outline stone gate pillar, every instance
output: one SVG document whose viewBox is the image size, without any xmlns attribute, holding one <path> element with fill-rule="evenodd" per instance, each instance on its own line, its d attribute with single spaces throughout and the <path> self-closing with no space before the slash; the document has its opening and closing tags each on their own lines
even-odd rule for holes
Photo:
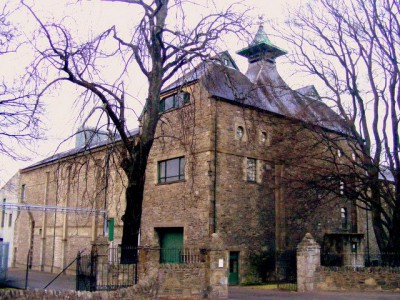
<svg viewBox="0 0 400 300">
<path fill-rule="evenodd" d="M 223 243 L 217 233 L 212 234 L 211 243 L 209 251 L 209 285 L 210 289 L 209 293 L 208 298 L 213 299 L 228 299 L 228 276 L 229 252 L 225 248 Z"/>
<path fill-rule="evenodd" d="M 312 291 L 314 288 L 315 274 L 316 268 L 320 266 L 320 248 L 319 244 L 315 241 L 310 233 L 307 233 L 303 239 L 297 247 L 297 288 L 298 292 L 305 292 Z"/>
</svg>

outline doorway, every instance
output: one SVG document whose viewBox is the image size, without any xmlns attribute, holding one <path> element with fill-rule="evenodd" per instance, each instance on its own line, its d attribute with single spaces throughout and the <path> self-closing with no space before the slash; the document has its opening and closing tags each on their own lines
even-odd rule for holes
<svg viewBox="0 0 400 300">
<path fill-rule="evenodd" d="M 174 263 L 172 264 L 182 263 L 183 238 L 183 228 L 163 228 L 159 230 L 160 244 L 161 251 L 160 256 L 160 262 L 163 263 Z"/>
<path fill-rule="evenodd" d="M 231 285 L 238 285 L 239 283 L 239 252 L 235 251 L 233 251 L 229 253 L 229 271 L 228 284 Z"/>
</svg>

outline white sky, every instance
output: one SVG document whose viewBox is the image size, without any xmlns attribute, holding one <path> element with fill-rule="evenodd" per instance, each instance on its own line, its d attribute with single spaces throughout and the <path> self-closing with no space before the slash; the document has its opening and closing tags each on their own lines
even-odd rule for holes
<svg viewBox="0 0 400 300">
<path fill-rule="evenodd" d="M 82 1 L 78 4 L 74 1 L 68 1 L 55 0 L 35 1 L 31 0 L 34 5 L 34 9 L 43 19 L 56 20 L 62 19 L 76 29 L 71 32 L 84 39 L 92 31 L 100 31 L 108 28 L 112 25 L 116 25 L 119 32 L 123 33 L 123 29 L 131 27 L 135 19 L 135 13 L 133 8 L 126 9 L 125 5 L 113 3 L 105 3 L 99 0 L 92 0 Z M 33 158 L 29 161 L 16 161 L 0 155 L 0 187 L 20 169 L 53 154 L 61 142 L 73 133 L 80 124 L 76 120 L 77 109 L 73 109 L 74 89 L 70 86 L 54 92 L 46 97 L 46 113 L 43 119 L 46 129 L 45 134 L 47 139 L 37 143 L 33 153 L 28 155 Z M 258 0 L 247 0 L 245 4 L 255 8 L 250 14 L 254 19 L 263 14 L 265 20 L 271 20 L 280 23 L 284 21 L 285 9 L 289 6 L 298 4 L 302 0 L 276 0 L 272 1 Z M 19 9 L 14 17 L 18 27 L 27 37 L 32 36 L 36 23 L 26 11 Z M 25 52 L 22 56 L 20 52 L 17 57 L 11 58 L 0 57 L 1 70 L 14 70 L 22 73 L 24 64 L 29 62 L 30 58 Z M 245 59 L 238 56 L 234 53 L 247 45 L 244 41 L 230 40 L 224 43 L 238 64 L 242 72 L 246 72 L 247 64 Z M 135 86 L 133 96 L 142 100 L 146 91 L 146 83 L 144 78 L 135 78 Z M 278 64 L 282 77 L 291 85 L 295 84 L 296 79 L 289 78 L 290 68 L 284 65 L 284 59 L 279 59 Z M 283 49 L 287 48 L 278 41 L 274 37 L 270 35 L 271 41 Z M 67 143 L 59 148 L 63 150 L 73 147 L 72 143 Z M 216 3 L 228 4 L 235 1 L 228 0 L 224 1 L 215 0 Z M 303 87 L 312 83 L 300 82 Z M 200 10 L 196 8 L 193 13 L 198 15 Z M 257 26 L 250 30 L 255 34 Z M 268 34 L 268 25 L 264 26 Z"/>
</svg>

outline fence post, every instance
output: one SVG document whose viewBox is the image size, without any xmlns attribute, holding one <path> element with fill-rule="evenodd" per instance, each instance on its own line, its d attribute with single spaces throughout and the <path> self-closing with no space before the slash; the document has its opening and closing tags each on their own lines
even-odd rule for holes
<svg viewBox="0 0 400 300">
<path fill-rule="evenodd" d="M 94 247 L 92 247 L 91 255 L 90 272 L 90 291 L 96 291 L 97 271 L 97 259 L 98 257 L 95 245 Z"/>
<path fill-rule="evenodd" d="M 80 251 L 78 251 L 76 259 L 76 291 L 79 291 L 80 289 L 80 276 L 81 260 L 81 255 Z"/>
<path fill-rule="evenodd" d="M 314 288 L 315 274 L 316 268 L 320 266 L 320 246 L 314 239 L 310 233 L 307 233 L 303 239 L 297 247 L 297 292 L 305 292 L 312 291 Z"/>
<path fill-rule="evenodd" d="M 210 295 L 207 295 L 212 299 L 227 299 L 228 295 L 228 275 L 229 253 L 226 249 L 222 240 L 217 233 L 213 233 L 212 235 L 210 247 L 208 254 L 209 256 L 209 277 Z"/>
<path fill-rule="evenodd" d="M 32 249 L 30 248 L 28 252 L 27 259 L 26 269 L 25 280 L 25 291 L 28 287 L 28 283 L 29 269 L 30 268 L 32 267 L 32 257 L 31 259 L 32 253 Z"/>
</svg>

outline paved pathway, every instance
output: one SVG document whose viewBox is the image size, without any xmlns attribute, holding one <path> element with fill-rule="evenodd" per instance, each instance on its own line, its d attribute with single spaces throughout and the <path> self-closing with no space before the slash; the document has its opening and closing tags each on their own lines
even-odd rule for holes
<svg viewBox="0 0 400 300">
<path fill-rule="evenodd" d="M 400 293 L 380 292 L 326 292 L 304 293 L 290 292 L 275 290 L 269 290 L 257 289 L 249 287 L 230 287 L 228 300 L 253 300 L 276 299 L 307 300 L 391 300 L 400 299 Z M 35 288 L 42 289 L 55 278 L 57 274 L 30 270 L 28 276 L 28 288 L 33 289 Z M 18 288 L 25 288 L 25 270 L 13 268 L 8 270 L 6 285 Z M 75 275 L 60 275 L 47 289 L 60 290 L 75 290 Z"/>
<path fill-rule="evenodd" d="M 37 288 L 42 289 L 54 279 L 58 274 L 29 270 L 28 277 L 28 288 L 33 289 Z M 7 275 L 7 279 L 5 283 L 7 286 L 19 288 L 25 288 L 26 270 L 19 269 L 15 268 L 9 268 Z M 60 275 L 57 279 L 48 286 L 47 289 L 60 290 L 75 290 L 76 283 L 75 276 L 71 275 Z"/>
<path fill-rule="evenodd" d="M 400 293 L 382 292 L 324 292 L 302 293 L 273 290 L 268 290 L 256 289 L 248 287 L 229 287 L 229 293 L 228 300 L 253 300 L 276 299 L 306 300 L 396 300 L 400 299 Z"/>
</svg>

